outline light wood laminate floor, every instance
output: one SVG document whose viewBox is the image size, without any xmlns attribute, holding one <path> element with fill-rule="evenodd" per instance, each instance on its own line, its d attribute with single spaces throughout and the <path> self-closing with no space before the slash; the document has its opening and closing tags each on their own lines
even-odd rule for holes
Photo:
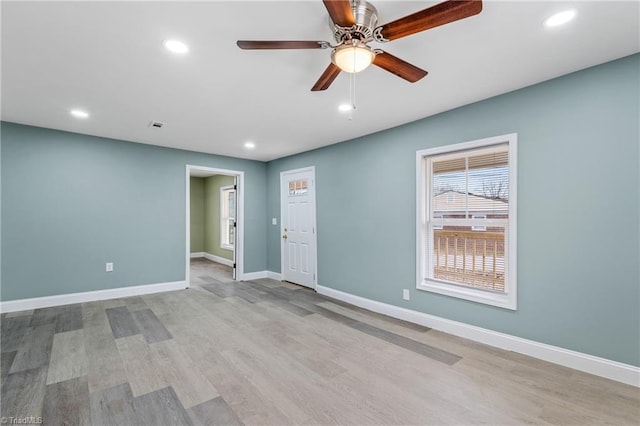
<svg viewBox="0 0 640 426">
<path fill-rule="evenodd" d="M 360 309 L 291 284 L 268 280 L 232 282 L 228 268 L 197 258 L 192 261 L 192 286 L 189 290 L 28 311 L 2 315 L 2 417 L 43 417 L 44 424 L 101 425 L 331 424 L 373 424 L 494 425 L 541 424 L 583 425 L 588 424 L 638 425 L 640 418 L 639 389 L 514 353 L 504 351 Z"/>
</svg>

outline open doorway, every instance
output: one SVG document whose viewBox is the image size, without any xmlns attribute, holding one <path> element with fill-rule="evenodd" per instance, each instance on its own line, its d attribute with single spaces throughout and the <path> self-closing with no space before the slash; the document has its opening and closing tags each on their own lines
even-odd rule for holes
<svg viewBox="0 0 640 426">
<path fill-rule="evenodd" d="M 201 284 L 211 279 L 222 282 L 229 282 L 242 279 L 243 271 L 243 185 L 244 172 L 198 166 L 186 165 L 186 265 L 185 280 L 188 287 Z"/>
</svg>

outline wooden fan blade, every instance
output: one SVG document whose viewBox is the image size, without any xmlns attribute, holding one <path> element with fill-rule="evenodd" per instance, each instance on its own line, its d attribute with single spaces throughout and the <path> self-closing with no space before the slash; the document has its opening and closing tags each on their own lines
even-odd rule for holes
<svg viewBox="0 0 640 426">
<path fill-rule="evenodd" d="M 261 41 L 239 40 L 237 42 L 238 47 L 242 49 L 319 49 L 328 47 L 328 43 L 323 41 Z"/>
<path fill-rule="evenodd" d="M 349 0 L 322 0 L 330 16 L 332 21 L 336 24 L 343 27 L 350 27 L 355 24 L 355 20 L 351 4 Z"/>
<path fill-rule="evenodd" d="M 433 28 L 475 15 L 481 12 L 483 6 L 481 0 L 448 0 L 423 10 L 380 26 L 381 35 L 387 40 L 393 40 Z"/>
<path fill-rule="evenodd" d="M 321 91 L 326 90 L 340 73 L 341 69 L 334 64 L 330 63 L 318 80 L 312 88 L 311 91 Z"/>
<path fill-rule="evenodd" d="M 373 64 L 406 80 L 412 83 L 417 81 L 426 76 L 428 72 L 417 67 L 386 52 L 382 52 L 377 54 L 374 59 Z"/>
</svg>

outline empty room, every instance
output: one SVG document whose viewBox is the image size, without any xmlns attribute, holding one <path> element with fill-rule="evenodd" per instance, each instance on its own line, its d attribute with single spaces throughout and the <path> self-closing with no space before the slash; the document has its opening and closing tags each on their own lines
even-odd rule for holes
<svg viewBox="0 0 640 426">
<path fill-rule="evenodd" d="M 10 424 L 85 425 L 451 425 L 592 424 L 637 425 L 640 421 L 640 1 L 501 1 L 268 0 L 262 1 L 1 1 L 0 232 L 1 423 Z"/>
</svg>

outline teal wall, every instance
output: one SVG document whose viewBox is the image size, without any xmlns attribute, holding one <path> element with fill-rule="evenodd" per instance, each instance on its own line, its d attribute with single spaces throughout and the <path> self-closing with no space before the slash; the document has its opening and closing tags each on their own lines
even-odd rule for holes
<svg viewBox="0 0 640 426">
<path fill-rule="evenodd" d="M 221 248 L 220 221 L 220 188 L 226 186 L 234 184 L 234 176 L 217 175 L 206 178 L 204 190 L 205 196 L 205 224 L 204 251 L 210 254 L 232 260 L 234 251 Z"/>
<path fill-rule="evenodd" d="M 245 271 L 280 270 L 280 226 L 270 226 L 270 217 L 279 217 L 279 172 L 311 165 L 316 166 L 319 284 L 371 299 L 634 365 L 640 365 L 640 191 L 639 54 L 375 134 L 275 161 L 263 163 L 144 145 L 2 122 L 1 168 L 2 282 L 0 301 L 183 280 L 185 267 L 185 164 L 245 171 Z M 415 290 L 415 150 L 500 135 L 514 132 L 519 134 L 518 173 L 518 266 L 519 306 L 516 312 Z M 114 273 L 103 272 L 106 261 L 116 262 Z M 402 301 L 402 288 L 410 289 L 411 301 Z"/>
<path fill-rule="evenodd" d="M 0 129 L 2 138 L 1 176 L 2 190 L 2 277 L 1 300 L 5 301 L 35 297 L 185 280 L 185 164 L 245 171 L 245 228 L 244 255 L 246 272 L 266 270 L 266 233 L 264 212 L 266 207 L 265 163 L 152 146 L 3 122 Z M 114 261 L 114 272 L 106 274 L 104 263 Z"/>
<path fill-rule="evenodd" d="M 190 249 L 191 253 L 199 253 L 204 252 L 205 248 L 205 179 L 197 177 L 190 177 Z"/>
<path fill-rule="evenodd" d="M 344 292 L 545 343 L 634 365 L 640 365 L 639 180 L 639 92 L 639 54 L 368 136 L 268 163 L 268 217 L 279 217 L 279 172 L 311 165 L 316 166 L 318 265 L 318 283 Z M 416 234 L 415 150 L 518 132 L 518 308 L 516 312 L 416 290 L 415 238 Z M 280 227 L 268 225 L 267 252 L 268 270 L 280 271 Z M 402 301 L 402 288 L 410 289 L 411 301 Z"/>
</svg>

